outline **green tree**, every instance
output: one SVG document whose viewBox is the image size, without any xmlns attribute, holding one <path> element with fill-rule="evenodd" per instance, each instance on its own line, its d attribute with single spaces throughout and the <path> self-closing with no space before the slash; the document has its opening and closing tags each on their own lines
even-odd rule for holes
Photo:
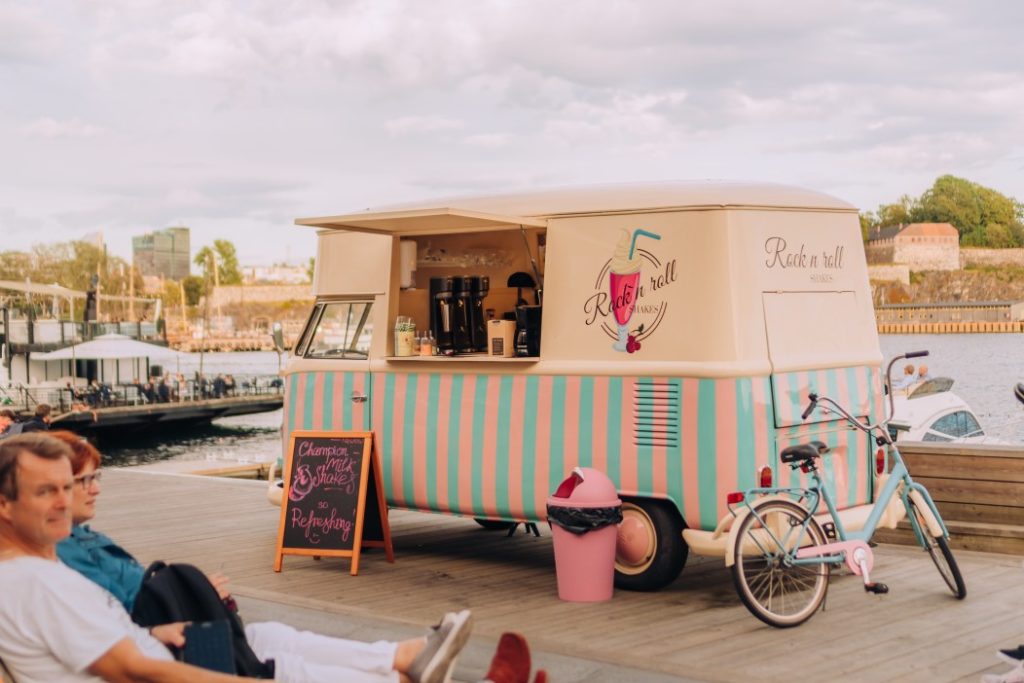
<svg viewBox="0 0 1024 683">
<path fill-rule="evenodd" d="M 912 222 L 912 215 L 918 201 L 907 195 L 903 195 L 897 202 L 889 204 L 880 205 L 877 212 L 878 224 L 881 227 L 886 227 L 906 224 Z"/>
<path fill-rule="evenodd" d="M 1024 235 L 1024 212 L 1019 202 L 996 191 L 965 179 L 949 175 L 945 175 L 938 178 L 930 189 L 925 192 L 913 208 L 911 215 L 914 222 L 948 222 L 958 229 L 961 237 L 961 244 L 969 246 L 1021 246 Z"/>
<path fill-rule="evenodd" d="M 204 292 L 204 278 L 196 275 L 190 275 L 182 280 L 182 285 L 185 295 L 185 302 L 187 306 L 197 306 Z"/>
<path fill-rule="evenodd" d="M 213 247 L 205 246 L 198 250 L 194 258 L 194 263 L 202 269 L 204 278 L 211 277 L 212 273 L 206 272 L 209 268 L 212 255 L 217 269 L 217 278 L 222 285 L 230 285 L 241 284 L 242 280 L 235 247 L 229 240 L 214 240 Z"/>
<path fill-rule="evenodd" d="M 310 257 L 308 262 L 306 271 L 309 281 L 312 282 L 314 278 L 315 268 L 315 257 Z"/>
</svg>

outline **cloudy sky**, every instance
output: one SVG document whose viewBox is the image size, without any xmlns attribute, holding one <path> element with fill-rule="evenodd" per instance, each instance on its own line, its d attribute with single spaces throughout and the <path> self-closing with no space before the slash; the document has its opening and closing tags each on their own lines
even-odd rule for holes
<svg viewBox="0 0 1024 683">
<path fill-rule="evenodd" d="M 737 1 L 499 0 L 428 1 L 207 0 L 0 0 L 0 249 L 25 249 L 36 243 L 69 240 L 102 229 L 111 252 L 128 257 L 131 235 L 171 225 L 191 226 L 193 249 L 220 237 L 234 240 L 244 264 L 306 259 L 316 248 L 311 231 L 292 226 L 293 219 L 421 198 L 600 182 L 709 178 L 779 181 L 827 191 L 866 209 L 924 190 L 941 174 L 954 173 L 1024 200 L 1024 3 L 982 0 L 969 2 L 838 0 Z"/>
</svg>

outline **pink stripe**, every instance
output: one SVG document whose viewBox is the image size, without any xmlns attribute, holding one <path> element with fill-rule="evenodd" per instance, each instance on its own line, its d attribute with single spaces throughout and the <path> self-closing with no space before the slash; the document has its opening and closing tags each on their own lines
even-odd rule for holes
<svg viewBox="0 0 1024 683">
<path fill-rule="evenodd" d="M 836 499 L 841 507 L 849 506 L 851 502 L 848 491 L 850 465 L 859 460 L 856 453 L 837 453 L 833 461 L 833 469 L 835 480 Z M 850 387 L 845 368 L 833 371 L 836 377 L 836 383 L 838 396 L 837 400 L 841 405 L 848 406 L 854 411 L 854 415 L 858 417 L 863 414 L 860 405 L 854 405 L 851 399 Z"/>
<path fill-rule="evenodd" d="M 438 399 L 438 416 L 436 449 L 437 453 L 437 505 L 443 511 L 449 511 L 449 497 L 448 478 L 449 468 L 453 466 L 448 457 L 449 442 L 448 435 L 452 407 L 451 400 L 452 375 L 446 374 L 440 376 Z"/>
<path fill-rule="evenodd" d="M 476 380 L 476 375 L 467 374 L 462 376 L 462 388 L 460 422 L 459 457 L 457 465 L 460 471 L 459 484 L 459 512 L 466 513 L 473 513 L 472 500 L 472 471 L 473 453 L 472 438 L 474 407 L 474 399 Z"/>
<path fill-rule="evenodd" d="M 668 491 L 667 480 L 667 447 L 663 445 L 653 445 L 651 449 L 652 487 L 654 495 L 661 496 L 666 495 Z M 668 382 L 663 379 L 654 380 L 655 396 L 652 403 L 656 416 L 668 415 L 669 409 L 667 397 Z"/>
<path fill-rule="evenodd" d="M 757 470 L 767 465 L 774 467 L 774 460 L 769 451 L 768 426 L 767 422 L 771 417 L 771 409 L 764 392 L 764 378 L 756 377 L 751 379 L 752 395 L 752 412 L 755 452 L 755 465 Z M 777 469 L 775 480 L 779 481 Z"/>
<path fill-rule="evenodd" d="M 596 469 L 606 473 L 613 481 L 620 482 L 620 472 L 608 472 L 608 445 L 607 441 L 608 399 L 609 377 L 595 377 L 593 381 L 592 426 L 592 441 L 593 447 L 592 466 Z"/>
<path fill-rule="evenodd" d="M 313 430 L 320 431 L 324 429 L 324 391 L 325 373 L 317 372 L 314 377 L 313 421 Z"/>
<path fill-rule="evenodd" d="M 718 518 L 727 513 L 725 503 L 727 494 L 739 488 L 737 465 L 738 450 L 737 437 L 737 419 L 736 386 L 735 380 L 729 379 L 716 380 L 716 480 L 718 491 Z M 701 521 L 717 524 L 718 519 Z"/>
<path fill-rule="evenodd" d="M 634 494 L 638 493 L 637 453 L 634 414 L 637 377 L 624 377 L 622 384 L 622 411 L 620 459 L 621 467 L 620 492 L 628 494 Z"/>
<path fill-rule="evenodd" d="M 550 445 L 552 376 L 541 376 L 538 380 L 536 431 L 536 445 L 534 490 L 535 496 L 533 503 L 534 508 L 542 517 L 546 517 L 546 500 L 549 494 L 551 452 Z"/>
<path fill-rule="evenodd" d="M 698 408 L 700 379 L 687 378 L 683 380 L 682 395 L 682 446 L 684 497 L 684 517 L 690 525 L 700 527 L 700 495 L 698 465 Z"/>
<path fill-rule="evenodd" d="M 394 394 L 392 398 L 392 450 L 393 454 L 392 465 L 392 487 L 393 497 L 396 503 L 401 506 L 407 505 L 409 501 L 404 500 L 403 486 L 404 479 L 402 470 L 403 460 L 410 455 L 404 453 L 403 440 L 406 417 L 404 413 L 408 374 L 395 373 Z"/>
<path fill-rule="evenodd" d="M 506 476 L 508 482 L 509 506 L 512 514 L 519 518 L 524 518 L 524 511 L 527 502 L 523 499 L 522 475 L 523 471 L 523 439 L 522 429 L 525 401 L 526 379 L 525 375 L 515 375 L 512 382 L 510 414 L 510 428 L 508 450 L 509 461 L 507 474 L 498 476 Z"/>
<path fill-rule="evenodd" d="M 367 403 L 361 403 L 351 402 L 352 425 L 354 430 L 361 430 L 366 429 L 367 423 L 365 416 L 367 408 Z M 353 390 L 365 396 L 368 395 L 366 384 L 366 377 L 365 373 L 353 373 Z M 351 401 L 351 396 L 341 396 L 342 389 L 338 389 L 343 386 L 343 376 L 339 373 L 336 378 L 335 383 L 336 395 L 340 396 L 340 401 Z M 340 421 L 342 413 L 342 409 L 336 400 L 335 405 L 335 410 Z"/>
<path fill-rule="evenodd" d="M 488 377 L 486 392 L 486 406 L 481 406 L 485 411 L 484 432 L 482 462 L 482 501 L 485 512 L 489 514 L 497 513 L 496 489 L 498 474 L 496 470 L 496 452 L 500 389 L 501 376 L 493 375 Z"/>
<path fill-rule="evenodd" d="M 413 416 L 406 416 L 406 427 L 412 422 L 413 430 L 413 490 L 415 499 L 414 503 L 420 508 L 426 508 L 430 495 L 434 493 L 427 490 L 426 462 L 427 458 L 427 411 L 429 403 L 429 389 L 430 377 L 426 374 L 418 374 L 416 388 L 416 397 Z"/>
<path fill-rule="evenodd" d="M 580 391 L 580 376 L 571 376 L 566 378 L 565 385 L 566 389 L 565 396 L 564 414 L 565 418 L 563 431 L 564 437 L 564 465 L 567 472 L 573 467 L 579 464 L 579 413 Z"/>
<path fill-rule="evenodd" d="M 384 397 L 385 393 L 382 374 L 378 374 L 376 384 L 373 388 L 371 400 L 372 400 L 371 425 L 375 435 L 376 447 L 381 450 L 379 454 L 382 468 L 382 481 L 385 497 L 389 503 L 394 503 L 394 489 L 391 474 L 387 468 L 389 459 L 392 454 L 383 452 Z"/>
</svg>

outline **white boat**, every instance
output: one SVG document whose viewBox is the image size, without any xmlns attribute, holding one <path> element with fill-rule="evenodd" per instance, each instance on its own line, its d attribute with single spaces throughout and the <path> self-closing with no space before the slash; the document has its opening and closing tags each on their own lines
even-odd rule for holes
<svg viewBox="0 0 1024 683">
<path fill-rule="evenodd" d="M 1006 444 L 1007 442 L 987 434 L 974 412 L 966 402 L 951 390 L 954 382 L 951 378 L 940 377 L 923 381 L 906 388 L 894 389 L 894 415 L 889 425 L 900 441 L 948 442 L 980 444 Z"/>
</svg>

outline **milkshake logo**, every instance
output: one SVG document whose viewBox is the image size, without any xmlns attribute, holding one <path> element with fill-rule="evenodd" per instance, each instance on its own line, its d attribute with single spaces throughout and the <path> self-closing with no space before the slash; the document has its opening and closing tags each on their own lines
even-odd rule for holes
<svg viewBox="0 0 1024 683">
<path fill-rule="evenodd" d="M 637 246 L 638 238 L 660 240 L 661 236 L 638 228 L 632 232 L 623 230 L 611 258 L 602 267 L 594 286 L 595 292 L 584 302 L 585 325 L 590 326 L 597 325 L 613 341 L 612 348 L 620 352 L 634 353 L 642 349 L 642 342 L 656 331 L 664 318 L 668 307 L 660 289 L 675 282 L 677 278 L 675 259 L 663 263 L 652 251 Z"/>
</svg>

